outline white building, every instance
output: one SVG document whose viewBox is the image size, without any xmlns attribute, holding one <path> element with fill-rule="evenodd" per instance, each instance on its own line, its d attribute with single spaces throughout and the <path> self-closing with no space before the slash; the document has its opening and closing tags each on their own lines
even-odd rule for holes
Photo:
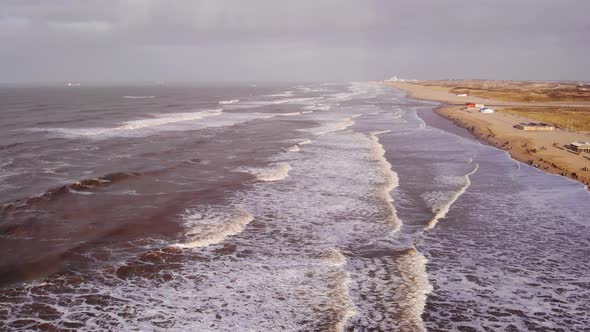
<svg viewBox="0 0 590 332">
<path fill-rule="evenodd" d="M 570 144 L 571 148 L 575 151 L 580 152 L 590 152 L 590 141 L 585 141 L 587 142 L 574 142 Z"/>
<path fill-rule="evenodd" d="M 494 113 L 495 111 L 495 110 L 488 108 L 484 108 L 486 107 L 482 108 L 481 108 L 479 112 L 482 113 Z"/>
</svg>

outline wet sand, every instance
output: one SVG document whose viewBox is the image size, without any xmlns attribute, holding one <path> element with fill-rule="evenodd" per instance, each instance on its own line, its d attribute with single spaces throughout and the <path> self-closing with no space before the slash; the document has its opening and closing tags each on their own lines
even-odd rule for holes
<svg viewBox="0 0 590 332">
<path fill-rule="evenodd" d="M 483 114 L 476 110 L 466 110 L 463 106 L 465 101 L 498 106 L 519 104 L 476 97 L 459 97 L 448 92 L 445 88 L 424 86 L 399 82 L 387 84 L 408 92 L 408 96 L 415 99 L 437 101 L 443 104 L 434 110 L 439 115 L 451 120 L 457 125 L 467 129 L 474 136 L 480 140 L 506 151 L 515 159 L 524 163 L 530 164 L 549 173 L 562 175 L 590 186 L 590 172 L 582 169 L 590 169 L 590 153 L 577 154 L 565 147 L 575 141 L 590 141 L 590 132 L 570 132 L 559 128 L 553 131 L 545 132 L 537 132 L 525 131 L 514 128 L 516 124 L 523 122 L 537 122 L 532 119 L 499 111 L 491 114 Z"/>
</svg>

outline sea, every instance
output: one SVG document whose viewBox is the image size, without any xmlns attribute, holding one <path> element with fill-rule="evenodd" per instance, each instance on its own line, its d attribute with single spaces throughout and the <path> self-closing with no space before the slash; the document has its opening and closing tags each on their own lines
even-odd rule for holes
<svg viewBox="0 0 590 332">
<path fill-rule="evenodd" d="M 590 331 L 590 192 L 581 184 L 515 161 L 506 152 L 478 142 L 466 131 L 432 113 L 437 104 L 406 98 L 403 92 L 375 82 L 343 83 L 210 84 L 151 86 L 0 87 L 0 331 Z"/>
</svg>

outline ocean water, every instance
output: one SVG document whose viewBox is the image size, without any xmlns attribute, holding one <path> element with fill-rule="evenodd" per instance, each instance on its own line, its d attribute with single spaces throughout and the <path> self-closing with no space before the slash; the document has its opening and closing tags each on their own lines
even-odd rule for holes
<svg viewBox="0 0 590 332">
<path fill-rule="evenodd" d="M 590 193 L 580 184 L 516 162 L 504 152 L 482 144 L 431 112 L 434 105 L 405 98 L 402 92 L 380 85 L 362 82 L 342 84 L 291 84 L 224 86 L 1 88 L 0 98 L 0 330 L 311 331 L 588 331 L 590 306 Z"/>
</svg>

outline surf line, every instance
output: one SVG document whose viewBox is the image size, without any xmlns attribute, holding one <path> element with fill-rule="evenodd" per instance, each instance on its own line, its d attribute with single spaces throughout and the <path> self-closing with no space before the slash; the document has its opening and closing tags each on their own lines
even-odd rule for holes
<svg viewBox="0 0 590 332">
<path fill-rule="evenodd" d="M 471 183 L 470 176 L 477 172 L 480 165 L 476 164 L 473 170 L 465 175 L 466 184 L 462 187 L 452 196 L 450 201 L 443 207 L 437 211 L 433 217 L 427 224 L 424 230 L 427 231 L 433 229 L 441 218 L 444 218 L 448 212 L 450 208 L 463 193 L 470 187 Z"/>
<path fill-rule="evenodd" d="M 386 130 L 369 133 L 369 137 L 372 142 L 372 155 L 379 165 L 379 172 L 385 182 L 378 194 L 379 198 L 383 200 L 386 204 L 388 212 L 388 222 L 396 227 L 392 232 L 397 232 L 401 228 L 402 222 L 397 216 L 397 212 L 393 204 L 393 200 L 390 194 L 392 190 L 399 186 L 399 178 L 396 172 L 392 171 L 392 166 L 385 157 L 385 150 L 379 139 L 379 135 L 380 135 L 390 132 L 390 130 Z"/>
</svg>

